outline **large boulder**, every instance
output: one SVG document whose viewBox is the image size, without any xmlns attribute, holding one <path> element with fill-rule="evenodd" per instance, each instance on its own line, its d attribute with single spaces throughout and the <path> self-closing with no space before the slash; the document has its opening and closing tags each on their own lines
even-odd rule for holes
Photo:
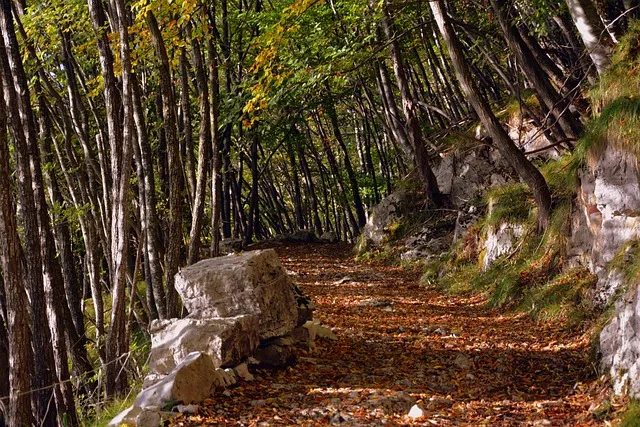
<svg viewBox="0 0 640 427">
<path fill-rule="evenodd" d="M 163 407 L 167 402 L 198 403 L 202 401 L 212 393 L 216 376 L 216 368 L 211 357 L 201 352 L 194 352 L 189 354 L 164 378 L 152 386 L 141 391 L 136 398 L 134 405 L 141 408 L 152 407 Z"/>
<path fill-rule="evenodd" d="M 284 335 L 293 330 L 298 320 L 298 312 L 294 290 L 294 286 L 273 249 L 246 252 L 230 256 L 204 260 L 186 268 L 176 275 L 175 285 L 191 318 L 199 319 L 232 317 L 246 315 L 256 315 L 258 319 L 258 329 L 260 340 Z"/>
<path fill-rule="evenodd" d="M 201 352 L 210 356 L 215 368 L 223 366 L 231 366 L 252 355 L 254 350 L 258 347 L 260 340 L 258 334 L 258 315 L 244 315 L 236 317 L 220 319 L 174 319 L 152 323 L 151 331 L 152 337 L 152 345 L 150 362 L 152 371 L 158 374 L 165 375 L 171 371 L 189 354 L 193 352 Z"/>
</svg>

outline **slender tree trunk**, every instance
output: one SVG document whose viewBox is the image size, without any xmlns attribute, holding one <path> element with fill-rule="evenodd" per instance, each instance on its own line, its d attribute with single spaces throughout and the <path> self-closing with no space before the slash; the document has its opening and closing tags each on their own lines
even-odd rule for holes
<svg viewBox="0 0 640 427">
<path fill-rule="evenodd" d="M 413 158 L 411 158 L 418 171 L 426 197 L 430 203 L 436 206 L 440 204 L 440 194 L 435 176 L 429 163 L 429 158 L 420 124 L 418 120 L 417 107 L 409 88 L 404 62 L 398 41 L 395 37 L 393 23 L 387 4 L 384 11 L 384 16 L 382 20 L 382 26 L 387 40 L 391 40 L 390 47 L 390 52 L 397 85 L 401 95 L 404 117 L 409 135 L 413 153 Z"/>
<path fill-rule="evenodd" d="M 31 389 L 31 376 L 34 372 L 34 364 L 33 353 L 30 345 L 31 335 L 29 328 L 28 302 L 25 290 L 27 286 L 22 261 L 22 250 L 17 230 L 18 226 L 15 214 L 15 207 L 11 185 L 0 185 L 0 261 L 3 273 L 3 283 L 6 307 L 2 317 L 6 320 L 8 350 L 7 365 L 10 390 L 8 406 L 8 413 L 4 414 L 8 426 L 21 427 L 29 427 L 35 424 L 35 418 L 31 408 L 30 394 L 26 392 Z M 8 146 L 6 129 L 7 121 L 4 104 L 0 102 L 0 182 L 11 183 L 10 156 Z M 0 73 L 4 74 L 6 67 L 1 67 Z"/>
<path fill-rule="evenodd" d="M 3 34 L 4 46 L 0 52 L 5 93 L 5 101 L 8 108 L 17 159 L 16 166 L 18 178 L 18 195 L 20 203 L 25 237 L 26 279 L 28 287 L 32 320 L 33 353 L 40 359 L 35 365 L 35 374 L 32 379 L 32 387 L 40 390 L 31 395 L 34 413 L 38 422 L 47 426 L 56 424 L 57 410 L 54 390 L 47 387 L 56 382 L 51 334 L 46 314 L 46 301 L 43 276 L 43 263 L 35 195 L 32 176 L 32 162 L 39 158 L 36 146 L 36 126 L 30 99 L 30 93 L 14 28 L 10 1 L 2 0 L 0 11 L 0 25 Z"/>
<path fill-rule="evenodd" d="M 518 61 L 518 64 L 532 84 L 538 95 L 541 102 L 557 120 L 563 135 L 569 138 L 577 138 L 581 132 L 582 128 L 581 124 L 573 117 L 568 109 L 569 100 L 563 99 L 555 89 L 527 46 L 522 39 L 519 33 L 513 24 L 509 14 L 508 6 L 505 0 L 490 0 L 495 11 L 504 36 L 510 48 L 514 53 Z"/>
<path fill-rule="evenodd" d="M 612 52 L 613 41 L 603 24 L 599 16 L 595 6 L 591 0 L 565 0 L 574 23 L 587 49 L 587 51 L 599 75 L 602 75 L 604 71 L 608 68 L 611 62 L 610 56 Z"/>
<path fill-rule="evenodd" d="M 144 252 L 148 271 L 147 278 L 148 298 L 147 303 L 153 318 L 167 319 L 166 298 L 164 288 L 161 260 L 158 249 L 159 222 L 157 213 L 155 193 L 156 189 L 150 145 L 143 109 L 139 85 L 137 79 L 133 83 L 133 111 L 137 134 L 137 143 L 134 151 L 139 177 L 139 184 L 141 201 L 141 228 L 146 231 L 145 236 L 145 247 Z"/>
<path fill-rule="evenodd" d="M 166 254 L 165 273 L 167 308 L 167 314 L 170 318 L 177 317 L 179 312 L 178 305 L 178 297 L 174 285 L 174 277 L 178 270 L 180 259 L 180 250 L 182 243 L 182 187 L 181 183 L 182 171 L 180 160 L 177 120 L 175 112 L 175 102 L 169 60 L 164 42 L 156 20 L 152 12 L 148 12 L 146 19 L 154 49 L 159 60 L 159 71 L 162 99 L 163 127 L 167 144 L 169 179 L 169 205 L 168 246 Z"/>
<path fill-rule="evenodd" d="M 207 27 L 207 46 L 209 69 L 210 101 L 210 118 L 211 126 L 210 131 L 212 154 L 212 176 L 211 209 L 212 213 L 211 224 L 211 255 L 215 257 L 220 256 L 221 221 L 223 208 L 222 197 L 223 188 L 222 171 L 222 161 L 223 143 L 220 138 L 219 131 L 219 96 L 220 98 L 218 63 L 218 53 L 215 41 L 215 36 L 218 32 L 216 27 L 215 10 L 214 9 L 216 2 L 211 2 L 211 9 L 203 8 L 203 22 L 208 23 Z"/>
<path fill-rule="evenodd" d="M 207 178 L 210 165 L 210 143 L 211 133 L 209 89 L 202 51 L 199 43 L 195 40 L 192 41 L 192 59 L 198 92 L 200 124 L 199 135 L 197 178 L 190 234 L 188 254 L 188 265 L 194 264 L 199 259 L 200 239 L 203 220 L 205 200 L 207 187 Z"/>
<path fill-rule="evenodd" d="M 538 209 L 538 224 L 540 230 L 545 230 L 549 223 L 551 208 L 551 197 L 548 187 L 544 178 L 538 170 L 515 145 L 504 130 L 487 103 L 480 95 L 474 80 L 465 61 L 462 47 L 447 17 L 442 0 L 436 0 L 430 3 L 436 22 L 441 32 L 453 63 L 457 77 L 468 100 L 478 115 L 484 126 L 493 139 L 493 142 L 507 162 L 514 168 L 520 177 L 531 189 Z"/>
<path fill-rule="evenodd" d="M 189 195 L 191 202 L 192 212 L 194 203 L 196 183 L 196 164 L 193 151 L 193 134 L 189 96 L 189 86 L 188 65 L 186 49 L 183 47 L 180 51 L 180 104 L 182 112 L 182 136 L 185 149 L 185 154 L 184 158 L 186 181 Z"/>
<path fill-rule="evenodd" d="M 364 226 L 366 222 L 366 216 L 359 189 L 358 183 L 349 156 L 349 152 L 341 133 L 336 111 L 331 103 L 327 103 L 327 112 L 334 134 L 343 153 L 345 170 L 348 178 L 353 199 L 353 203 L 356 213 L 359 228 Z"/>
</svg>

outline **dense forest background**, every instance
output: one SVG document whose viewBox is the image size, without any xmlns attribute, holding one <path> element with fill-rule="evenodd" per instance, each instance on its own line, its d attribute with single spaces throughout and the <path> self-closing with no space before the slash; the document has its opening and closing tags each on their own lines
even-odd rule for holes
<svg viewBox="0 0 640 427">
<path fill-rule="evenodd" d="M 132 359 L 150 320 L 179 317 L 182 309 L 172 281 L 179 268 L 220 253 L 220 243 L 235 238 L 245 244 L 302 229 L 334 233 L 340 239 L 354 241 L 367 220 L 367 211 L 409 174 L 418 177 L 426 205 L 447 208 L 447 195 L 440 192 L 433 171 L 440 154 L 456 148 L 453 141 L 489 145 L 498 151 L 533 192 L 540 231 L 548 226 L 553 199 L 543 175 L 507 134 L 494 112 L 509 101 L 559 149 L 571 152 L 593 107 L 583 93 L 609 66 L 611 50 L 637 10 L 631 1 L 551 0 L 354 1 L 350 0 L 173 0 L 0 0 L 0 71 L 4 95 L 0 110 L 0 256 L 3 265 L 0 286 L 0 410 L 10 425 L 77 425 L 100 401 L 120 396 L 140 375 Z M 472 130 L 479 122 L 486 131 L 478 135 Z"/>
</svg>

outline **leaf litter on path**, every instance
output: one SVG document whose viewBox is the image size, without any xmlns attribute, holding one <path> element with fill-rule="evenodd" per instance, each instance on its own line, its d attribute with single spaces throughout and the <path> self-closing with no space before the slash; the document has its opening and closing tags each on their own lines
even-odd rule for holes
<svg viewBox="0 0 640 427">
<path fill-rule="evenodd" d="M 536 322 L 521 314 L 504 313 L 486 308 L 482 296 L 454 296 L 417 286 L 417 275 L 392 266 L 355 263 L 350 245 L 320 245 L 294 245 L 277 249 L 284 265 L 304 291 L 312 297 L 317 307 L 315 317 L 336 331 L 338 341 L 318 341 L 314 353 L 299 352 L 297 365 L 278 371 L 259 371 L 252 382 L 242 383 L 226 395 L 218 395 L 202 403 L 198 415 L 176 417 L 172 425 L 183 426 L 218 425 L 258 426 L 283 425 L 365 425 L 572 426 L 607 425 L 593 414 L 607 388 L 598 382 L 590 359 L 588 339 L 577 333 L 566 332 L 560 325 Z"/>
</svg>

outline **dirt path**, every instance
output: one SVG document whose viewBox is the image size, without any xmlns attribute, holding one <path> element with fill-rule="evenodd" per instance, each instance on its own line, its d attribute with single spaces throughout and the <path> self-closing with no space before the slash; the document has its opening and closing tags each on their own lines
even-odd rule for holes
<svg viewBox="0 0 640 427">
<path fill-rule="evenodd" d="M 397 268 L 353 263 L 350 247 L 343 245 L 311 245 L 276 249 L 293 278 L 314 300 L 317 306 L 316 318 L 333 328 L 340 339 L 336 342 L 319 342 L 315 354 L 304 354 L 296 366 L 280 372 L 259 372 L 255 381 L 243 384 L 208 402 L 198 415 L 179 425 L 487 425 L 491 426 L 552 425 L 572 426 L 600 424 L 588 409 L 598 399 L 593 367 L 588 358 L 588 343 L 580 337 L 569 335 L 553 325 L 537 324 L 522 316 L 500 314 L 486 309 L 481 297 L 467 298 L 449 296 L 418 286 L 416 277 Z M 406 416 L 415 399 L 420 400 L 426 416 L 416 419 Z"/>
</svg>

